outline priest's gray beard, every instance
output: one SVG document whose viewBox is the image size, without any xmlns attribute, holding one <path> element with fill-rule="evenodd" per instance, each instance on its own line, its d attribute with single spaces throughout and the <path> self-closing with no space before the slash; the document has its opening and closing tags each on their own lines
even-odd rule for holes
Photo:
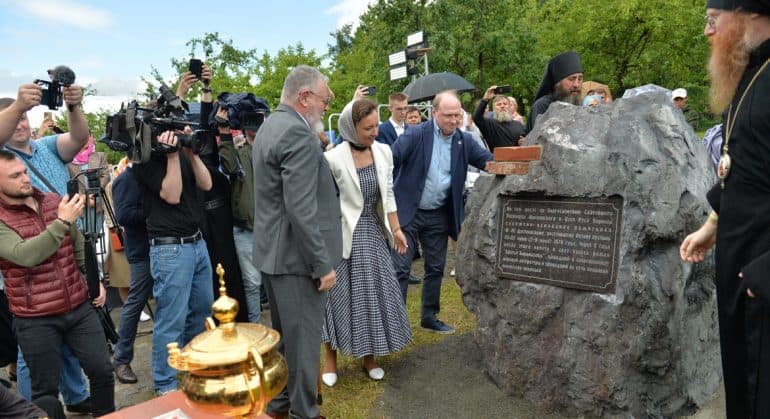
<svg viewBox="0 0 770 419">
<path fill-rule="evenodd" d="M 582 104 L 579 91 L 571 91 L 566 89 L 562 87 L 561 83 L 557 83 L 555 86 L 555 90 L 554 93 L 557 99 L 560 101 L 572 104 L 572 105 L 581 106 Z"/>
<path fill-rule="evenodd" d="M 513 121 L 513 117 L 510 112 L 506 111 L 504 112 L 493 112 L 493 116 L 494 120 L 495 120 L 502 123 Z"/>
</svg>

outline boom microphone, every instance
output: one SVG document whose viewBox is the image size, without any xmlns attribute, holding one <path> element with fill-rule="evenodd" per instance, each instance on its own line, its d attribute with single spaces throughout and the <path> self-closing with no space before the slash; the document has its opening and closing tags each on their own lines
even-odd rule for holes
<svg viewBox="0 0 770 419">
<path fill-rule="evenodd" d="M 76 78 L 75 74 L 73 70 L 67 66 L 63 65 L 59 65 L 52 69 L 48 70 L 48 73 L 52 80 L 53 84 L 58 84 L 65 87 L 68 87 L 74 84 Z M 74 106 L 68 104 L 67 108 L 71 113 L 74 109 Z"/>
<path fill-rule="evenodd" d="M 48 73 L 51 78 L 53 82 L 57 83 L 65 87 L 68 87 L 75 83 L 76 76 L 73 70 L 67 66 L 63 65 L 58 65 L 54 69 L 48 70 Z"/>
</svg>

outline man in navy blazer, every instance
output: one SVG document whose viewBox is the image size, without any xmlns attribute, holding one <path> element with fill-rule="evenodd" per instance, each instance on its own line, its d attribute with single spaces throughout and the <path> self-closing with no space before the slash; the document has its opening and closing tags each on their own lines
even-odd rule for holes
<svg viewBox="0 0 770 419">
<path fill-rule="evenodd" d="M 405 93 L 397 92 L 389 96 L 389 108 L 391 115 L 389 119 L 379 125 L 376 141 L 392 146 L 400 135 L 404 132 L 407 126 L 405 123 L 408 97 Z"/>
<path fill-rule="evenodd" d="M 399 220 L 409 244 L 406 254 L 392 253 L 402 294 L 405 301 L 413 253 L 419 238 L 423 254 L 425 270 L 421 310 L 421 327 L 435 332 L 447 334 L 453 333 L 455 329 L 436 318 L 440 308 L 440 290 L 445 266 L 448 237 L 457 239 L 464 215 L 463 190 L 469 163 L 480 170 L 492 159 L 492 154 L 480 146 L 467 134 L 458 129 L 462 123 L 463 115 L 459 97 L 453 92 L 438 93 L 433 101 L 433 119 L 409 129 L 392 145 L 395 172 L 394 189 L 398 210 Z"/>
</svg>

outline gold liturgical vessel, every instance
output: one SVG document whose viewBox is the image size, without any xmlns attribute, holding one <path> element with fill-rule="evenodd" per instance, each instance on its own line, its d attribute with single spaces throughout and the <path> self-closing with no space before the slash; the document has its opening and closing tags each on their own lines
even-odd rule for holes
<svg viewBox="0 0 770 419">
<path fill-rule="evenodd" d="M 288 370 L 284 357 L 277 351 L 280 336 L 277 331 L 260 324 L 234 322 L 239 306 L 238 302 L 226 294 L 223 267 L 218 263 L 216 271 L 219 276 L 220 296 L 212 306 L 213 315 L 220 323 L 218 328 L 210 316 L 205 323 L 206 331 L 195 337 L 180 351 L 177 342 L 167 344 L 169 353 L 168 364 L 180 372 L 180 388 L 193 408 L 209 413 L 237 417 L 260 414 L 269 401 L 283 389 L 287 382 Z"/>
</svg>

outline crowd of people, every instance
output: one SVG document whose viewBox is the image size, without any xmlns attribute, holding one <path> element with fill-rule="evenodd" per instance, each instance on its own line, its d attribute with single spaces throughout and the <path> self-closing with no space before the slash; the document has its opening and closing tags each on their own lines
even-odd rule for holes
<svg viewBox="0 0 770 419">
<path fill-rule="evenodd" d="M 282 334 L 279 348 L 290 369 L 287 386 L 269 403 L 262 417 L 321 418 L 317 398 L 319 382 L 331 387 L 338 383 L 337 352 L 360 359 L 363 372 L 375 382 L 387 376 L 376 358 L 403 350 L 413 339 L 405 304 L 414 260 L 421 257 L 424 267 L 419 324 L 423 330 L 450 335 L 455 328 L 439 318 L 448 244 L 458 238 L 464 216 L 464 199 L 470 170 L 483 170 L 496 147 L 518 147 L 553 102 L 560 101 L 579 106 L 601 106 L 613 101 L 608 86 L 584 80 L 580 55 L 570 50 L 550 59 L 528 118 L 519 114 L 517 101 L 497 85 L 490 86 L 469 115 L 455 91 L 438 92 L 429 107 L 410 106 L 407 94 L 393 91 L 388 100 L 389 118 L 381 124 L 377 105 L 360 85 L 340 114 L 338 144 L 323 140 L 323 117 L 334 95 L 320 70 L 302 65 L 293 68 L 284 81 L 280 102 L 274 109 L 257 100 L 262 118 L 240 120 L 228 111 L 224 95 L 213 100 L 210 69 L 204 65 L 200 74 L 183 73 L 176 94 L 182 98 L 194 84 L 201 84 L 200 124 L 216 123 L 216 134 L 202 153 L 180 143 L 189 130 L 158 133 L 157 148 L 146 161 L 137 162 L 132 149 L 115 169 L 96 150 L 81 106 L 83 90 L 74 84 L 63 89 L 69 132 L 51 133 L 57 129 L 47 117 L 34 138 L 25 112 L 40 104 L 42 93 L 37 84 L 20 85 L 16 99 L 0 99 L 0 267 L 4 286 L 0 298 L 1 361 L 16 365 L 17 396 L 0 385 L 0 410 L 9 409 L 20 417 L 64 417 L 64 410 L 104 415 L 115 410 L 114 377 L 124 384 L 139 381 L 132 368 L 137 325 L 151 296 L 155 301 L 151 361 L 153 386 L 158 397 L 178 389 L 177 372 L 166 363 L 168 343 L 184 345 L 203 330 L 218 284 L 211 265 L 222 261 L 228 274 L 227 292 L 240 302 L 240 321 L 261 322 L 264 299 L 270 303 L 270 325 Z M 683 260 L 698 263 L 716 243 L 717 287 L 728 418 L 768 417 L 767 381 L 770 371 L 762 343 L 767 335 L 768 272 L 767 149 L 767 95 L 770 79 L 765 70 L 770 58 L 770 2 L 762 0 L 708 0 L 705 34 L 713 46 L 711 64 L 713 110 L 726 116 L 720 156 L 713 156 L 720 181 L 707 196 L 714 210 L 700 230 L 686 237 L 680 249 Z M 89 284 L 82 277 L 93 254 L 83 213 L 88 213 L 98 233 L 111 243 L 108 260 L 99 275 L 121 290 L 122 310 L 112 359 L 97 309 L 105 305 L 105 286 Z M 672 106 L 683 111 L 688 122 L 697 124 L 697 114 L 687 111 L 687 91 L 677 88 L 672 95 Z M 87 180 L 73 191 L 67 184 L 72 178 Z M 97 173 L 97 186 L 89 183 L 83 172 Z M 91 191 L 105 189 L 104 199 Z"/>
</svg>

